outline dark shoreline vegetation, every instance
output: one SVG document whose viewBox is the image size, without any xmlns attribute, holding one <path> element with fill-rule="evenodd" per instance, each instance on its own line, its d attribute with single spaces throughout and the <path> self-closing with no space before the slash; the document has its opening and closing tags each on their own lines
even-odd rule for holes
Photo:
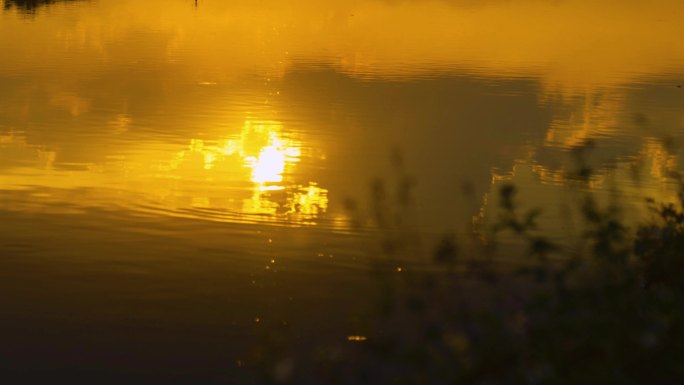
<svg viewBox="0 0 684 385">
<path fill-rule="evenodd" d="M 521 212 L 516 206 L 516 187 L 509 183 L 500 189 L 499 221 L 485 234 L 474 234 L 474 247 L 466 248 L 450 234 L 438 243 L 429 257 L 417 260 L 418 242 L 405 227 L 413 180 L 403 174 L 398 160 L 399 178 L 392 195 L 380 180 L 373 184 L 371 196 L 374 220 L 383 235 L 371 270 L 376 284 L 373 308 L 351 326 L 360 332 L 333 346 L 320 346 L 308 352 L 298 352 L 290 348 L 286 323 L 265 332 L 265 342 L 254 351 L 250 360 L 238 364 L 254 370 L 261 383 L 279 384 L 678 384 L 684 377 L 684 193 L 684 180 L 679 173 L 669 176 L 680 185 L 677 203 L 658 203 L 650 199 L 646 202 L 653 214 L 652 220 L 631 226 L 622 221 L 620 204 L 601 205 L 589 190 L 580 188 L 592 177 L 592 169 L 585 164 L 580 149 L 576 171 L 572 176 L 582 197 L 579 210 L 585 223 L 581 248 L 569 248 L 548 240 L 536 226 L 540 210 Z M 496 235 L 514 236 L 526 244 L 525 258 L 513 269 L 497 260 L 497 256 L 516 251 L 497 249 Z M 355 214 L 357 204 L 349 201 L 348 209 Z"/>
<path fill-rule="evenodd" d="M 3 6 L 6 11 L 12 8 L 15 8 L 25 13 L 35 13 L 37 9 L 43 6 L 48 6 L 60 2 L 65 2 L 80 1 L 78 0 L 4 0 L 4 5 Z"/>
</svg>

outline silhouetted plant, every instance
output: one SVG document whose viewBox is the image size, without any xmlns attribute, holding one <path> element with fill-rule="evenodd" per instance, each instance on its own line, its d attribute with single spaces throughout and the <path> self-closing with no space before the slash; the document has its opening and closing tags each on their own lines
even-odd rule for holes
<svg viewBox="0 0 684 385">
<path fill-rule="evenodd" d="M 325 366 L 343 368 L 329 371 L 333 375 L 312 383 L 374 384 L 675 384 L 684 379 L 684 265 L 684 192 L 677 204 L 648 202 L 655 216 L 651 222 L 630 228 L 622 219 L 618 204 L 600 205 L 591 193 L 584 193 L 579 209 L 585 225 L 585 249 L 562 248 L 539 233 L 536 222 L 542 211 L 535 209 L 521 213 L 516 202 L 516 188 L 512 185 L 501 186 L 499 219 L 493 229 L 494 234 L 508 233 L 524 241 L 530 258 L 522 258 L 515 269 L 488 256 L 466 254 L 453 235 L 446 235 L 434 248 L 432 259 L 423 259 L 409 237 L 404 216 L 412 183 L 397 166 L 399 181 L 396 188 L 408 190 L 393 194 L 379 180 L 372 188 L 374 215 L 382 242 L 373 271 L 378 290 L 375 316 L 370 318 L 364 343 L 342 347 L 335 361 L 328 360 Z M 592 177 L 592 171 L 577 154 L 578 182 L 586 184 Z"/>
</svg>

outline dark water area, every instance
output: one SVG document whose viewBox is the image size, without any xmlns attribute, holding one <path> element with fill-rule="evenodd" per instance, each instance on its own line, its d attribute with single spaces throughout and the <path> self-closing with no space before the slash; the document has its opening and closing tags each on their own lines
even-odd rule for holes
<svg viewBox="0 0 684 385">
<path fill-rule="evenodd" d="M 115 212 L 98 212 L 98 222 L 85 223 L 70 215 L 37 215 L 6 216 L 12 231 L 3 223 L 2 247 L 3 251 L 2 291 L 9 294 L 2 297 L 0 315 L 3 333 L 2 370 L 7 377 L 24 384 L 64 377 L 77 382 L 94 381 L 107 383 L 161 381 L 188 383 L 200 380 L 243 383 L 253 381 L 255 376 L 236 364 L 251 360 L 256 345 L 266 342 L 267 330 L 289 324 L 297 349 L 311 349 L 315 343 L 334 342 L 345 337 L 351 312 L 362 310 L 360 299 L 369 288 L 363 278 L 366 273 L 356 254 L 344 249 L 349 244 L 324 234 L 312 239 L 312 235 L 303 236 L 289 229 L 246 226 L 208 230 L 194 220 L 168 220 L 157 218 L 130 218 Z M 173 236 L 180 226 L 188 236 L 184 240 Z M 197 240 L 208 236 L 219 240 L 211 244 Z M 292 250 L 286 257 L 275 256 L 273 250 L 283 253 Z M 137 230 L 122 224 L 137 222 Z M 340 253 L 322 255 L 321 250 Z"/>
<path fill-rule="evenodd" d="M 403 230 L 419 240 L 417 249 L 430 251 L 445 232 L 466 240 L 497 222 L 500 187 L 511 183 L 517 186 L 520 208 L 543 208 L 539 226 L 555 241 L 571 243 L 581 233 L 574 173 L 578 149 L 584 149 L 593 176 L 581 189 L 606 202 L 618 196 L 627 224 L 650 218 L 643 200 L 676 201 L 679 187 L 671 176 L 679 171 L 684 132 L 684 45 L 676 37 L 684 35 L 684 7 L 677 0 L 649 4 L 633 1 L 492 2 L 446 1 L 390 2 L 367 0 L 322 3 L 307 0 L 254 3 L 242 1 L 4 1 L 0 17 L 0 292 L 0 368 L 8 374 L 34 379 L 72 378 L 82 382 L 194 382 L 250 383 L 254 380 L 244 367 L 270 330 L 285 323 L 299 350 L 340 343 L 361 332 L 352 325 L 375 300 L 369 266 L 382 247 L 377 223 L 373 221 L 372 186 L 411 180 L 412 196 Z M 400 197 L 390 188 L 383 199 L 392 208 Z"/>
</svg>

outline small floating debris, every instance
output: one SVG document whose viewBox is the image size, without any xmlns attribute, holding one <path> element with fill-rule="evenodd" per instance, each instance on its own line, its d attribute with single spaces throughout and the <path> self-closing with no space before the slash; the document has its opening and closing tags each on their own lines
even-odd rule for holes
<svg viewBox="0 0 684 385">
<path fill-rule="evenodd" d="M 347 337 L 348 342 L 349 341 L 356 342 L 360 342 L 368 340 L 366 336 L 358 335 L 351 335 Z"/>
</svg>

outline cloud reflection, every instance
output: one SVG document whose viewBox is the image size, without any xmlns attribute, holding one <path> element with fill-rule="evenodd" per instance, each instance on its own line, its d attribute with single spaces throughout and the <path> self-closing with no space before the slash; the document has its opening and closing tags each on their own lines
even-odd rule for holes
<svg viewBox="0 0 684 385">
<path fill-rule="evenodd" d="M 432 185 L 429 202 L 447 202 L 453 195 L 444 185 L 465 174 L 485 181 L 476 185 L 488 189 L 488 169 L 504 153 L 510 165 L 512 146 L 537 140 L 543 148 L 569 149 L 585 141 L 609 138 L 623 147 L 614 160 L 639 153 L 642 137 L 660 137 L 624 124 L 625 111 L 636 111 L 630 99 L 643 82 L 652 84 L 654 77 L 669 82 L 682 74 L 684 45 L 672 37 L 684 34 L 682 2 L 555 1 L 359 1 L 316 2 L 312 0 L 270 1 L 268 7 L 245 1 L 208 2 L 195 11 L 189 2 L 102 0 L 92 7 L 63 7 L 27 21 L 12 12 L 1 14 L 0 106 L 4 127 L 25 131 L 26 153 L 34 154 L 36 148 L 54 148 L 58 155 L 50 181 L 35 182 L 65 187 L 106 186 L 144 193 L 171 211 L 198 207 L 275 217 L 319 215 L 327 210 L 327 189 L 339 191 L 365 185 L 365 173 L 379 173 L 375 166 L 392 139 L 416 152 L 424 183 Z M 314 176 L 300 175 L 309 157 L 302 139 L 288 134 L 278 121 L 249 120 L 238 134 L 245 112 L 260 108 L 268 112 L 260 115 L 300 123 L 320 137 L 322 151 L 336 152 L 330 162 L 339 162 Z M 536 157 L 535 176 L 562 179 L 558 166 Z M 18 173 L 3 176 L 3 184 L 32 183 Z M 665 123 L 666 130 L 681 128 L 684 119 L 678 111 L 675 123 Z M 681 93 L 657 100 L 660 107 L 665 99 L 679 103 Z M 445 171 L 446 164 L 464 165 L 457 169 Z"/>
</svg>

